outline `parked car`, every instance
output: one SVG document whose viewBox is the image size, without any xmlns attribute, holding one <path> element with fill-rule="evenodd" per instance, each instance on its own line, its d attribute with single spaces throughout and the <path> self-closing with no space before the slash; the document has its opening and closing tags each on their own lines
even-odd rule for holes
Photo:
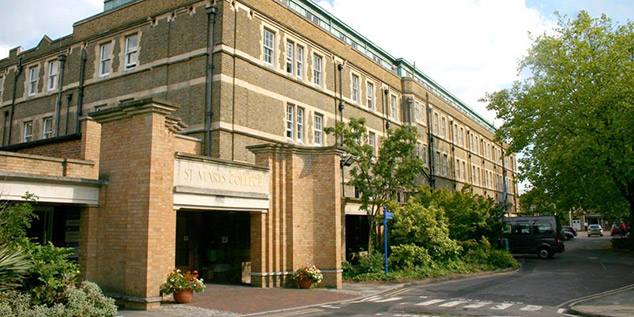
<svg viewBox="0 0 634 317">
<path fill-rule="evenodd" d="M 553 257 L 556 253 L 560 253 L 564 252 L 565 248 L 560 236 L 561 228 L 557 220 L 554 216 L 541 216 L 537 217 L 515 217 L 505 218 L 506 225 L 501 240 L 511 253 L 521 254 L 532 253 L 537 254 L 538 257 L 544 259 Z"/>
<path fill-rule="evenodd" d="M 564 240 L 569 240 L 574 238 L 576 236 L 573 233 L 564 229 L 562 229 L 561 232 L 561 234 Z"/>
<path fill-rule="evenodd" d="M 588 226 L 587 233 L 588 237 L 595 235 L 603 236 L 603 229 L 600 225 L 596 224 L 592 224 Z"/>
<path fill-rule="evenodd" d="M 562 230 L 564 230 L 570 232 L 575 236 L 577 236 L 578 233 L 577 232 L 573 227 L 569 226 L 562 226 Z"/>
</svg>

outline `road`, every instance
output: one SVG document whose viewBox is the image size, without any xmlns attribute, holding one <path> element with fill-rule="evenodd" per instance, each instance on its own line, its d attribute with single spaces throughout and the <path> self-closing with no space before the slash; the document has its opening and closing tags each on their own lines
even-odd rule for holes
<svg viewBox="0 0 634 317">
<path fill-rule="evenodd" d="M 634 255 L 612 252 L 609 248 L 609 236 L 587 238 L 583 232 L 578 237 L 565 243 L 567 252 L 556 255 L 554 259 L 542 260 L 533 255 L 516 257 L 522 266 L 519 271 L 499 274 L 485 277 L 456 280 L 436 284 L 418 285 L 414 284 L 392 292 L 352 302 L 312 307 L 282 315 L 327 316 L 366 316 L 370 315 L 393 316 L 448 316 L 565 316 L 565 308 L 577 299 L 634 284 Z"/>
</svg>

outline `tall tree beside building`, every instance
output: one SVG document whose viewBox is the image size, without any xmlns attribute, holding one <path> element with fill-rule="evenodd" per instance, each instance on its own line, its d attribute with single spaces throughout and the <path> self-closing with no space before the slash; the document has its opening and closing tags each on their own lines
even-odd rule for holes
<svg viewBox="0 0 634 317">
<path fill-rule="evenodd" d="M 561 17 L 557 27 L 551 32 L 536 37 L 528 54 L 520 63 L 520 71 L 527 75 L 525 79 L 515 82 L 512 88 L 488 94 L 485 99 L 490 102 L 489 109 L 495 110 L 504 123 L 497 132 L 497 137 L 510 143 L 510 152 L 523 152 L 524 159 L 520 177 L 531 182 L 536 189 L 549 194 L 559 208 L 570 208 L 579 206 L 589 209 L 597 209 L 608 215 L 625 217 L 629 213 L 630 222 L 634 222 L 634 24 L 630 21 L 624 25 L 615 25 L 608 17 L 592 18 L 583 10 L 575 19 Z"/>
<path fill-rule="evenodd" d="M 368 250 L 371 255 L 376 239 L 377 228 L 381 218 L 381 210 L 388 202 L 396 200 L 398 194 L 413 190 L 415 186 L 415 182 L 423 169 L 423 161 L 413 155 L 416 147 L 417 141 L 416 129 L 411 126 L 404 126 L 388 130 L 387 136 L 381 140 L 380 145 L 372 144 L 366 127 L 364 118 L 351 118 L 348 123 L 338 123 L 335 128 L 326 129 L 328 133 L 334 133 L 338 140 L 342 139 L 344 148 L 349 156 L 354 158 L 354 163 L 350 168 L 349 173 L 350 177 L 347 184 L 354 187 L 360 195 L 361 209 L 366 211 L 368 217 L 369 233 Z"/>
</svg>

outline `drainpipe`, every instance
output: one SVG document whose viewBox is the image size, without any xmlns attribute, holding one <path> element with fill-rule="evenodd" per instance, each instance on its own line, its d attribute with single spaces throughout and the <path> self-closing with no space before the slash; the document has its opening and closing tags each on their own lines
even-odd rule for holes
<svg viewBox="0 0 634 317">
<path fill-rule="evenodd" d="M 343 119 L 343 113 L 344 107 L 342 93 L 343 89 L 342 78 L 342 71 L 344 67 L 344 65 L 342 64 L 338 64 L 337 69 L 338 67 L 339 75 L 339 82 L 340 80 L 339 87 L 339 104 L 338 108 L 340 115 L 340 121 L 342 125 L 344 124 Z M 343 134 L 341 134 L 340 137 L 340 145 L 343 146 Z"/>
<path fill-rule="evenodd" d="M 60 65 L 60 75 L 58 79 L 58 91 L 56 107 L 55 130 L 55 137 L 59 136 L 59 129 L 60 125 L 59 123 L 60 119 L 60 115 L 62 103 L 63 79 L 65 64 L 66 56 L 62 54 L 58 58 Z M 67 119 L 68 122 L 68 116 Z"/>
<path fill-rule="evenodd" d="M 456 170 L 455 145 L 455 141 L 454 139 L 455 131 L 454 122 L 452 119 L 450 122 L 450 128 L 449 130 L 451 142 L 451 163 L 452 167 L 453 183 L 454 191 L 457 187 Z"/>
<path fill-rule="evenodd" d="M 19 77 L 23 70 L 22 60 L 22 56 L 20 56 L 18 60 L 17 71 L 17 72 L 14 77 L 13 93 L 10 113 L 9 128 L 9 133 L 7 142 L 7 146 L 11 144 L 12 131 L 15 107 L 16 91 L 18 77 Z"/>
<path fill-rule="evenodd" d="M 66 117 L 65 126 L 65 135 L 68 135 L 68 131 L 70 111 L 70 105 L 72 98 L 72 93 L 70 93 L 66 95 L 67 103 Z"/>
<path fill-rule="evenodd" d="M 431 129 L 431 122 L 432 109 L 429 104 L 429 95 L 430 94 L 426 93 L 426 101 L 427 121 L 429 146 L 428 153 L 429 163 L 429 167 L 430 185 L 433 191 L 435 188 L 435 180 L 434 169 L 433 154 L 434 150 L 433 141 L 434 141 L 433 136 Z"/>
<path fill-rule="evenodd" d="M 87 58 L 87 54 L 85 48 L 82 48 L 81 60 L 79 80 L 78 93 L 77 109 L 76 120 L 76 133 L 80 133 L 80 118 L 83 114 L 83 108 L 84 86 L 84 80 L 85 66 Z"/>
<path fill-rule="evenodd" d="M 388 111 L 390 111 L 389 106 L 389 102 L 388 98 L 389 90 L 390 89 L 386 88 L 384 90 L 383 106 L 384 110 L 385 125 L 385 129 L 386 131 L 389 130 L 390 126 L 389 120 L 387 119 L 388 117 Z"/>
<path fill-rule="evenodd" d="M 205 152 L 206 156 L 211 156 L 211 140 L 212 110 L 212 96 L 213 74 L 213 59 L 214 37 L 214 27 L 216 19 L 217 8 L 214 6 L 206 7 L 206 11 L 208 15 L 209 23 L 208 32 L 209 30 L 208 47 L 208 67 L 207 90 L 207 97 L 206 126 Z"/>
</svg>

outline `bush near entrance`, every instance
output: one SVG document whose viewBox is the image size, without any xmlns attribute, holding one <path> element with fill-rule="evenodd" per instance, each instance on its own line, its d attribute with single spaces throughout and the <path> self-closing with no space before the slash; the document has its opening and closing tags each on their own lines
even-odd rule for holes
<svg viewBox="0 0 634 317">
<path fill-rule="evenodd" d="M 26 234 L 32 220 L 37 217 L 33 212 L 32 202 L 34 196 L 27 194 L 25 198 L 27 202 L 12 204 L 6 204 L 0 207 L 0 316 L 114 316 L 117 310 L 113 299 L 104 296 L 99 288 L 95 283 L 87 281 L 81 281 L 79 267 L 76 263 L 68 259 L 72 251 L 67 248 L 59 248 L 49 243 L 44 245 L 30 241 Z"/>
<path fill-rule="evenodd" d="M 434 191 L 422 187 L 405 204 L 389 203 L 388 209 L 394 212 L 394 219 L 389 225 L 389 234 L 390 252 L 388 260 L 390 271 L 388 275 L 384 274 L 384 254 L 376 253 L 360 259 L 358 266 L 354 267 L 348 263 L 344 263 L 344 278 L 357 281 L 372 280 L 408 280 L 442 276 L 454 273 L 471 273 L 480 271 L 519 267 L 516 261 L 507 251 L 497 249 L 491 245 L 490 241 L 495 241 L 501 231 L 501 208 L 495 205 L 491 199 L 472 194 L 468 185 L 461 191 L 450 192 L 442 189 Z"/>
</svg>

